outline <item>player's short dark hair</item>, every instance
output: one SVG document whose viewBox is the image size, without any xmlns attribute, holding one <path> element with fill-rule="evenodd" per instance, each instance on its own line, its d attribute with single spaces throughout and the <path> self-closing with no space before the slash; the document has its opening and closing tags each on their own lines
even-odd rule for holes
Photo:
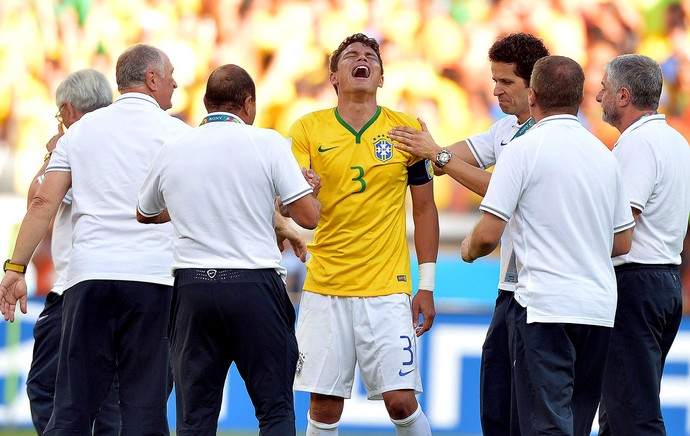
<svg viewBox="0 0 690 436">
<path fill-rule="evenodd" d="M 343 51 L 350 45 L 358 42 L 374 50 L 375 53 L 381 66 L 381 72 L 383 75 L 383 64 L 380 52 L 380 48 L 378 43 L 375 38 L 371 38 L 361 33 L 356 33 L 346 38 L 332 54 L 330 58 L 330 64 L 329 66 L 330 72 L 336 72 L 338 69 L 338 62 Z"/>
<path fill-rule="evenodd" d="M 488 56 L 490 61 L 511 64 L 515 64 L 516 75 L 525 81 L 525 85 L 528 86 L 534 65 L 539 59 L 549 55 L 549 52 L 542 40 L 530 34 L 520 32 L 511 34 L 501 38 L 496 41 L 489 50 Z"/>
<path fill-rule="evenodd" d="M 561 109 L 569 113 L 577 113 L 583 98 L 584 80 L 584 73 L 582 68 L 576 61 L 564 56 L 548 56 L 538 60 L 535 64 L 531 78 L 530 86 L 536 95 L 536 102 L 540 109 L 546 112 L 556 109 Z"/>
</svg>

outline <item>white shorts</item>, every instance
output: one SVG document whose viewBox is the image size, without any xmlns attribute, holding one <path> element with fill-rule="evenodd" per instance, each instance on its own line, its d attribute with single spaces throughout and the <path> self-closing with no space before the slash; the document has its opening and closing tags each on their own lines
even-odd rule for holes
<svg viewBox="0 0 690 436">
<path fill-rule="evenodd" d="M 396 294 L 378 297 L 336 297 L 304 291 L 301 300 L 296 334 L 299 348 L 299 355 L 294 384 L 294 390 L 350 398 L 354 379 L 355 363 L 359 364 L 361 377 L 369 399 L 382 399 L 382 393 L 395 390 L 411 389 L 418 393 L 423 392 L 416 350 L 416 336 L 413 328 L 410 297 L 406 294 Z"/>
</svg>

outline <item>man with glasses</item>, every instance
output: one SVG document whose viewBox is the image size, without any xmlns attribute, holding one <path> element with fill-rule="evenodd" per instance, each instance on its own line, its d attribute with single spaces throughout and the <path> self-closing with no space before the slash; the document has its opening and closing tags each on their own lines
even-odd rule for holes
<svg viewBox="0 0 690 436">
<path fill-rule="evenodd" d="M 72 194 L 70 189 L 59 206 L 53 224 L 51 236 L 51 252 L 56 280 L 46 298 L 45 307 L 38 317 L 33 331 L 34 339 L 33 358 L 27 378 L 27 389 L 34 426 L 39 435 L 43 433 L 52 413 L 58 364 L 62 317 L 63 297 L 68 262 L 72 244 Z M 111 104 L 113 95 L 110 85 L 103 74 L 93 69 L 84 69 L 71 74 L 57 87 L 56 98 L 59 108 L 55 116 L 58 123 L 58 133 L 51 138 L 46 145 L 47 153 L 42 166 L 34 178 L 29 188 L 27 201 L 29 206 L 39 191 L 47 165 L 59 139 L 64 135 L 63 125 L 68 129 L 85 114 Z M 94 435 L 106 435 L 115 434 L 119 431 L 120 421 L 117 387 L 115 382 L 106 400 L 101 407 L 94 425 Z"/>
</svg>

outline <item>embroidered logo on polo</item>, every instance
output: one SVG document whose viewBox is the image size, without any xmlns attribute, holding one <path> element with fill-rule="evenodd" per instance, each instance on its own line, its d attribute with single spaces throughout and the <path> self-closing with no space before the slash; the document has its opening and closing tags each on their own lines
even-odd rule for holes
<svg viewBox="0 0 690 436">
<path fill-rule="evenodd" d="M 385 162 L 391 159 L 393 155 L 393 150 L 394 148 L 390 139 L 386 134 L 382 134 L 375 137 L 373 142 L 375 157 L 382 162 Z"/>
</svg>

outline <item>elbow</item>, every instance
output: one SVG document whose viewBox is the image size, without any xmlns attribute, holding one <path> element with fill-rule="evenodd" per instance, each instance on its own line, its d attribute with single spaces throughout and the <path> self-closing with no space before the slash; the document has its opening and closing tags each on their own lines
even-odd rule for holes
<svg viewBox="0 0 690 436">
<path fill-rule="evenodd" d="M 305 216 L 302 222 L 298 223 L 304 228 L 309 230 L 313 230 L 317 227 L 320 217 L 321 207 L 320 202 L 317 201 L 317 203 L 311 212 Z"/>
<path fill-rule="evenodd" d="M 302 225 L 302 227 L 309 230 L 313 230 L 317 227 L 318 223 L 318 215 L 317 217 L 310 220 Z"/>
<path fill-rule="evenodd" d="M 321 207 L 320 201 L 311 196 L 307 196 L 288 206 L 289 213 L 294 222 L 305 229 L 312 230 L 316 228 L 320 219 Z"/>
<path fill-rule="evenodd" d="M 293 221 L 301 227 L 308 230 L 313 230 L 317 227 L 319 219 L 319 215 L 311 215 L 311 214 L 307 216 L 303 215 L 297 216 L 292 216 Z"/>
</svg>

